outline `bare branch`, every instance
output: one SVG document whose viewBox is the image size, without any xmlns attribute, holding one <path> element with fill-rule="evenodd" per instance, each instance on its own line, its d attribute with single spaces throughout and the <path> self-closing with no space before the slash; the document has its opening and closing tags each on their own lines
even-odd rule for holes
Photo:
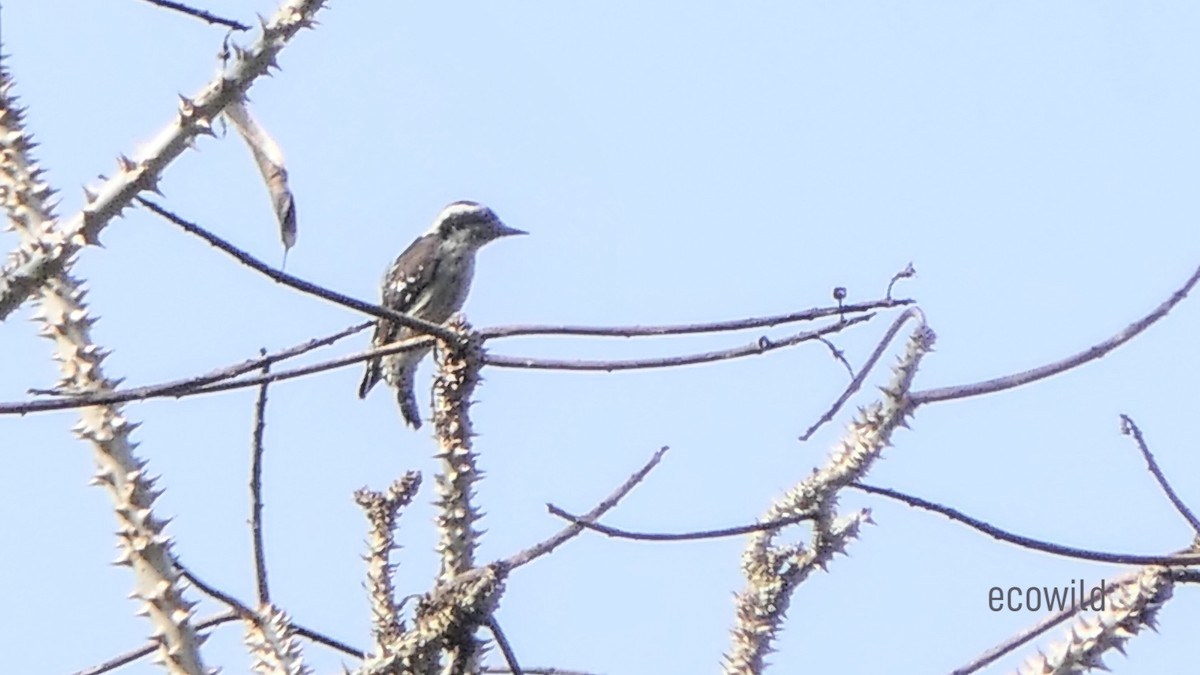
<svg viewBox="0 0 1200 675">
<path fill-rule="evenodd" d="M 1127 326 L 1110 338 L 1083 351 L 1056 362 L 1014 374 L 975 383 L 920 391 L 910 394 L 914 406 L 940 401 L 971 397 L 1001 391 L 1037 381 L 1075 368 L 1102 357 L 1130 340 L 1164 317 L 1180 302 L 1186 297 L 1200 279 L 1200 267 L 1190 278 L 1164 302 L 1148 314 Z"/>
<path fill-rule="evenodd" d="M 856 482 L 849 485 L 861 491 L 890 498 L 914 507 L 940 514 L 999 540 L 1025 548 L 1070 558 L 1097 562 L 1134 565 L 1191 565 L 1200 564 L 1200 554 L 1195 553 L 1156 555 L 1120 554 L 1070 547 L 1030 538 L 1003 530 L 951 508 L 893 490 Z"/>
<path fill-rule="evenodd" d="M 166 397 L 180 398 L 258 386 L 266 382 L 272 383 L 296 378 L 364 361 L 378 355 L 386 355 L 419 348 L 432 342 L 433 338 L 426 335 L 397 342 L 374 349 L 337 358 L 311 365 L 227 382 L 220 382 L 231 378 L 226 373 L 236 369 L 245 372 L 254 368 L 243 368 L 243 364 L 227 369 L 221 369 L 217 374 L 98 394 L 88 394 L 50 400 L 10 402 L 0 403 L 0 415 L 23 414 L 88 407 L 99 404 L 127 402 Z M 260 360 L 248 363 L 260 366 L 264 362 Z"/>
<path fill-rule="evenodd" d="M 595 531 L 610 537 L 624 539 L 661 542 L 692 541 L 736 536 L 784 527 L 814 518 L 813 514 L 803 514 L 775 521 L 720 529 L 699 531 L 684 533 L 641 533 L 624 530 L 586 520 L 582 517 L 571 514 L 552 504 L 547 504 L 547 509 L 551 514 L 569 521 L 586 529 Z"/>
<path fill-rule="evenodd" d="M 153 653 L 158 646 L 158 642 L 153 640 L 147 642 L 140 647 L 112 658 L 102 663 L 80 671 L 76 671 L 73 675 L 100 675 L 124 666 Z M 231 609 L 196 623 L 196 630 L 200 631 L 238 620 L 238 614 Z"/>
<path fill-rule="evenodd" d="M 911 278 L 916 276 L 916 271 L 912 263 L 910 261 L 904 269 L 894 275 L 889 282 L 886 292 L 886 297 L 890 299 L 894 286 L 899 280 Z"/>
<path fill-rule="evenodd" d="M 798 333 L 776 341 L 769 340 L 765 336 L 746 346 L 702 353 L 664 357 L 624 360 L 575 360 L 541 359 L 488 354 L 484 356 L 486 364 L 499 367 L 531 369 L 578 371 L 611 371 L 663 368 L 714 362 L 758 355 L 804 342 L 820 339 L 824 335 L 840 332 L 850 326 L 870 320 L 875 314 L 867 314 L 815 330 Z"/>
<path fill-rule="evenodd" d="M 578 520 L 586 522 L 593 522 L 609 511 L 648 475 L 648 474 L 660 461 L 669 448 L 663 445 L 650 459 L 645 465 L 633 474 L 616 490 L 590 511 Z M 550 553 L 559 546 L 580 533 L 584 529 L 582 525 L 572 524 L 553 536 L 498 563 L 502 569 L 511 570 L 526 564 L 542 556 Z"/>
<path fill-rule="evenodd" d="M 196 377 L 111 392 L 78 395 L 50 400 L 0 402 L 0 415 L 20 415 L 166 397 L 181 398 L 233 390 L 293 379 L 361 362 L 377 356 L 397 353 L 425 347 L 435 340 L 429 336 L 419 336 L 374 349 L 310 365 L 232 381 L 223 381 L 270 363 L 328 344 L 371 325 L 359 324 L 336 335 L 309 342 L 267 360 L 256 359 Z M 868 320 L 875 315 L 865 315 L 815 331 L 805 332 L 774 342 L 762 339 L 750 346 L 708 353 L 634 361 L 565 361 L 569 370 L 613 370 L 678 366 L 759 354 L 811 340 L 820 339 L 822 335 L 839 331 L 850 325 Z M 514 362 L 530 363 L 530 360 L 484 354 L 484 364 L 513 367 Z M 552 367 L 553 361 L 532 361 L 534 368 Z M 59 394 L 53 390 L 39 393 Z"/>
<path fill-rule="evenodd" d="M 364 651 L 346 643 L 309 628 L 294 623 L 293 627 L 297 635 L 316 643 L 330 648 L 357 659 L 362 659 L 365 653 Z"/>
<path fill-rule="evenodd" d="M 832 316 L 838 316 L 909 305 L 915 301 L 908 299 L 892 300 L 887 299 L 842 306 L 818 308 L 784 314 L 714 322 L 642 326 L 611 326 L 525 325 L 503 326 L 482 329 L 478 333 L 485 339 L 543 335 L 566 336 L 621 337 L 663 336 L 736 331 L 768 327 L 815 320 Z"/>
<path fill-rule="evenodd" d="M 151 4 L 178 12 L 204 21 L 210 24 L 224 26 L 237 31 L 248 31 L 251 27 L 231 19 L 222 18 L 207 11 L 194 8 L 181 3 L 170 0 L 142 0 Z"/>
<path fill-rule="evenodd" d="M 518 661 L 512 648 L 495 617 L 489 615 L 485 623 L 492 633 L 496 641 L 499 646 L 509 668 L 509 672 L 515 675 L 523 675 L 524 671 L 520 667 Z"/>
<path fill-rule="evenodd" d="M 173 563 L 180 575 L 204 594 L 227 606 L 243 620 L 257 620 L 257 616 L 254 610 L 236 598 L 214 587 L 198 577 L 176 558 Z"/>
<path fill-rule="evenodd" d="M 267 398 L 268 383 L 262 383 L 259 388 L 254 410 L 251 456 L 250 501 L 251 507 L 250 524 L 258 603 L 262 605 L 270 603 L 270 597 L 262 531 L 262 464 L 264 449 L 265 413 Z M 262 372 L 265 376 L 270 370 L 269 364 L 264 364 Z M 265 358 L 267 350 L 263 349 L 259 351 Z"/>
<path fill-rule="evenodd" d="M 852 395 L 858 391 L 883 354 L 886 348 L 896 336 L 901 328 L 909 319 L 916 318 L 923 323 L 925 319 L 918 308 L 911 308 L 896 318 L 860 371 L 830 408 L 798 438 L 802 441 L 806 441 L 822 426 L 832 420 Z"/>
<path fill-rule="evenodd" d="M 83 670 L 77 671 L 71 675 L 101 675 L 126 665 L 153 653 L 159 644 L 155 641 L 148 641 L 140 647 L 120 655 L 102 663 Z M 297 625 L 294 627 L 297 634 L 311 641 L 328 647 L 357 659 L 362 657 L 362 651 L 321 633 Z M 235 611 L 230 609 L 197 623 L 195 628 L 199 631 L 209 629 L 227 623 L 238 621 L 242 617 Z M 546 668 L 539 671 L 531 670 L 526 672 L 532 675 L 539 672 L 546 672 Z M 565 674 L 570 671 L 560 671 Z"/>
<path fill-rule="evenodd" d="M 852 379 L 855 378 L 854 370 L 850 363 L 846 359 L 844 352 L 836 347 L 833 342 L 825 338 L 818 338 L 818 340 L 827 346 L 831 353 L 831 356 L 845 367 L 849 375 Z"/>
<path fill-rule="evenodd" d="M 148 209 L 238 260 L 242 264 L 266 276 L 276 282 L 299 291 L 372 316 L 387 319 L 423 335 L 431 335 L 446 340 L 454 340 L 459 336 L 440 325 L 432 323 L 377 305 L 367 303 L 317 285 L 285 272 L 277 270 L 211 232 L 146 199 L 138 197 L 137 201 Z"/>
<path fill-rule="evenodd" d="M 1128 415 L 1121 414 L 1121 433 L 1132 436 L 1150 471 L 1168 498 L 1177 510 L 1192 527 L 1195 534 L 1200 535 L 1200 521 L 1189 507 L 1182 501 L 1165 476 L 1158 465 L 1144 438 L 1140 429 Z"/>
</svg>

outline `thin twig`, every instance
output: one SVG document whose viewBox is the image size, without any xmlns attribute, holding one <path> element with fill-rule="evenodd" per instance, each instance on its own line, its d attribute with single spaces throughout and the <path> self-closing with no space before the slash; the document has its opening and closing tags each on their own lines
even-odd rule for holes
<svg viewBox="0 0 1200 675">
<path fill-rule="evenodd" d="M 885 350 L 895 337 L 905 322 L 914 317 L 923 321 L 919 308 L 910 308 L 898 316 L 880 341 L 871 355 L 863 366 L 836 401 L 831 405 L 829 409 L 800 436 L 799 440 L 806 441 L 822 426 L 832 420 L 854 393 L 858 391 L 883 354 Z"/>
<path fill-rule="evenodd" d="M 104 662 L 80 671 L 76 671 L 73 675 L 100 675 L 133 662 L 154 652 L 160 644 L 156 641 L 149 641 L 140 647 L 112 658 Z M 239 619 L 238 613 L 228 610 L 209 618 L 196 623 L 196 630 L 199 631 L 215 627 L 221 624 L 228 623 Z"/>
<path fill-rule="evenodd" d="M 364 322 L 324 337 L 310 340 L 300 344 L 263 357 L 247 360 L 235 365 L 221 368 L 202 375 L 144 387 L 124 390 L 119 393 L 128 394 L 142 390 L 159 390 L 163 391 L 177 389 L 183 391 L 214 382 L 232 378 L 257 369 L 298 356 L 321 347 L 332 345 L 344 338 L 374 326 L 373 322 Z M 57 390 L 42 390 L 30 389 L 29 394 L 60 395 Z"/>
<path fill-rule="evenodd" d="M 624 530 L 586 520 L 582 517 L 571 514 L 552 504 L 547 504 L 547 509 L 551 514 L 585 528 L 615 538 L 645 541 L 690 541 L 721 538 L 780 528 L 815 518 L 815 514 L 805 514 L 768 522 L 720 529 L 680 533 L 641 533 Z"/>
<path fill-rule="evenodd" d="M 433 338 L 426 336 L 419 336 L 366 351 L 336 358 L 307 366 L 273 372 L 269 374 L 222 382 L 217 381 L 228 377 L 205 377 L 116 391 L 107 394 L 85 395 L 48 400 L 0 403 L 0 415 L 23 414 L 79 408 L 102 404 L 119 403 L 166 397 L 181 398 L 258 386 L 266 382 L 275 383 L 329 370 L 364 361 L 374 357 L 417 349 L 432 342 Z"/>
<path fill-rule="evenodd" d="M 523 675 L 524 671 L 520 667 L 515 654 L 510 644 L 502 630 L 498 622 L 494 616 L 488 616 L 485 623 L 493 635 L 509 667 L 509 672 L 515 675 Z"/>
<path fill-rule="evenodd" d="M 1121 414 L 1121 432 L 1132 437 L 1146 462 L 1150 471 L 1168 498 L 1177 510 L 1188 522 L 1195 533 L 1200 534 L 1200 521 L 1192 511 L 1177 494 L 1161 470 L 1147 444 L 1140 429 L 1132 419 L 1126 414 Z"/>
<path fill-rule="evenodd" d="M 364 657 L 365 652 L 349 644 L 326 635 L 309 628 L 293 623 L 292 628 L 296 634 L 313 642 L 323 645 L 352 657 L 360 659 Z"/>
<path fill-rule="evenodd" d="M 636 326 L 520 325 L 492 327 L 480 330 L 479 335 L 485 339 L 525 336 L 542 336 L 642 337 L 649 336 L 663 336 L 748 330 L 814 320 L 831 316 L 859 313 L 908 305 L 915 301 L 909 299 L 889 300 L 885 299 L 848 305 L 818 308 L 784 314 L 704 323 Z"/>
<path fill-rule="evenodd" d="M 1069 619 L 1080 612 L 1082 608 L 1082 604 L 1074 604 L 1046 617 L 1027 629 L 1011 637 L 980 655 L 973 661 L 952 671 L 951 675 L 970 675 L 1050 630 L 1055 626 Z M 1119 580 L 1107 583 L 1104 588 L 1105 595 L 1135 576 L 1128 575 Z"/>
<path fill-rule="evenodd" d="M 1178 303 L 1182 301 L 1200 280 L 1200 266 L 1189 279 L 1165 301 L 1144 317 L 1132 323 L 1108 339 L 1078 353 L 1058 361 L 1018 373 L 971 384 L 950 386 L 910 393 L 914 407 L 927 403 L 964 398 L 1002 391 L 1050 377 L 1100 358 L 1127 342 L 1167 315 Z"/>
<path fill-rule="evenodd" d="M 816 330 L 797 333 L 781 340 L 772 340 L 762 337 L 746 346 L 702 353 L 663 357 L 625 360 L 578 360 L 544 359 L 485 354 L 484 359 L 485 364 L 500 367 L 530 369 L 578 371 L 615 371 L 674 367 L 726 360 L 761 354 L 816 339 L 828 334 L 836 333 L 852 325 L 870 320 L 876 314 L 866 314 Z"/>
<path fill-rule="evenodd" d="M 580 519 L 586 522 L 593 522 L 610 510 L 647 476 L 653 468 L 658 465 L 669 447 L 663 445 L 650 459 L 645 465 L 633 474 L 616 490 Z M 549 553 L 570 539 L 578 535 L 585 528 L 578 524 L 571 524 L 553 536 L 500 562 L 499 566 L 506 571 L 514 569 Z"/>
<path fill-rule="evenodd" d="M 896 283 L 900 280 L 910 278 L 916 276 L 916 271 L 912 263 L 910 261 L 905 268 L 893 276 L 889 282 L 886 292 L 886 297 L 890 300 L 892 291 Z"/>
<path fill-rule="evenodd" d="M 828 347 L 834 359 L 840 362 L 846 369 L 849 375 L 852 379 L 855 378 L 855 373 L 851 365 L 847 360 L 843 351 L 837 348 L 833 343 L 833 342 L 825 338 L 817 338 Z"/>
<path fill-rule="evenodd" d="M 238 614 L 239 618 L 257 623 L 259 620 L 257 614 L 249 607 L 236 598 L 218 589 L 199 578 L 176 558 L 173 563 L 181 575 L 200 591 L 228 607 Z"/>
<path fill-rule="evenodd" d="M 247 31 L 251 27 L 231 19 L 224 18 L 214 15 L 207 11 L 193 8 L 183 4 L 169 0 L 142 0 L 157 6 L 176 11 L 180 13 L 200 19 L 211 24 L 224 26 L 237 31 Z"/>
<path fill-rule="evenodd" d="M 965 514 L 957 510 L 897 491 L 856 482 L 848 485 L 865 492 L 890 498 L 912 506 L 940 514 L 999 540 L 1014 544 L 1024 548 L 1070 558 L 1098 562 L 1133 565 L 1161 565 L 1168 566 L 1200 564 L 1200 554 L 1148 555 L 1111 553 L 1064 546 L 1011 533 Z"/>
<path fill-rule="evenodd" d="M 258 602 L 261 606 L 270 602 L 267 567 L 265 557 L 262 527 L 262 466 L 264 451 L 265 413 L 267 400 L 268 382 L 260 385 L 254 408 L 250 488 L 251 515 L 250 523 Z M 270 368 L 268 363 L 261 368 L 264 375 L 269 373 Z M 265 356 L 266 350 L 260 352 Z"/>
<path fill-rule="evenodd" d="M 456 344 L 460 336 L 443 326 L 419 319 L 384 307 L 359 300 L 317 285 L 290 274 L 275 269 L 208 230 L 179 216 L 157 204 L 138 196 L 137 201 L 146 208 L 233 257 L 241 263 L 279 283 L 299 291 L 372 316 L 387 319 L 423 335 L 431 335 Z"/>
<path fill-rule="evenodd" d="M 241 619 L 259 623 L 259 616 L 246 605 L 234 597 L 219 590 L 202 580 L 176 559 L 174 563 L 182 575 L 201 592 L 226 605 Z M 362 658 L 365 652 L 346 643 L 309 628 L 293 623 L 292 627 L 295 633 L 305 638 L 357 658 Z"/>
</svg>

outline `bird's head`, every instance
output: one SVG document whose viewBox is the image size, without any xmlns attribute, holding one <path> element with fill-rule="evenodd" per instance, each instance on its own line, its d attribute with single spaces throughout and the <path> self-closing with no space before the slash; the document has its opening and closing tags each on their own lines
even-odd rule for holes
<svg viewBox="0 0 1200 675">
<path fill-rule="evenodd" d="M 435 220 L 430 232 L 452 248 L 475 250 L 492 241 L 505 236 L 528 234 L 525 232 L 505 225 L 490 208 L 472 201 L 457 201 L 446 206 Z"/>
</svg>

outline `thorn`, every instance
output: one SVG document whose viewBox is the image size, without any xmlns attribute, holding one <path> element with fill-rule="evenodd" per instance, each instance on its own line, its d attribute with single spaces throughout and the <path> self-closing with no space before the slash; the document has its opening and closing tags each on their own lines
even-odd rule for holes
<svg viewBox="0 0 1200 675">
<path fill-rule="evenodd" d="M 133 171 L 137 165 L 133 161 L 123 154 L 119 154 L 117 158 L 118 167 L 122 172 L 127 173 Z"/>
<path fill-rule="evenodd" d="M 194 115 L 195 111 L 194 101 L 186 97 L 179 93 L 180 105 L 180 115 L 182 120 L 185 120 Z"/>
<path fill-rule="evenodd" d="M 198 131 L 198 133 L 215 137 L 215 133 L 213 129 L 211 120 L 203 118 L 199 118 L 194 121 L 194 126 Z"/>
<path fill-rule="evenodd" d="M 159 176 L 150 172 L 143 172 L 141 183 L 141 187 L 145 190 L 160 197 L 165 197 L 159 187 Z"/>
</svg>

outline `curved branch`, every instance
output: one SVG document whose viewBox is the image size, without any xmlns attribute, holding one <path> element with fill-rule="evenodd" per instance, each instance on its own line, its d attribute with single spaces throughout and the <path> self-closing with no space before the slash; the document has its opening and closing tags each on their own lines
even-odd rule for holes
<svg viewBox="0 0 1200 675">
<path fill-rule="evenodd" d="M 575 360 L 543 359 L 485 354 L 483 363 L 499 367 L 550 370 L 583 371 L 611 371 L 662 368 L 713 362 L 761 354 L 819 338 L 825 335 L 838 332 L 847 327 L 870 320 L 875 314 L 867 314 L 843 321 L 821 329 L 799 333 L 777 341 L 770 340 L 764 336 L 747 346 L 695 354 L 653 358 L 624 360 Z"/>
<path fill-rule="evenodd" d="M 1200 554 L 1192 553 L 1164 555 L 1121 554 L 1070 547 L 1030 538 L 1003 530 L 952 508 L 944 506 L 910 495 L 889 489 L 853 482 L 849 486 L 867 493 L 887 497 L 914 507 L 940 514 L 999 540 L 1029 549 L 1075 559 L 1097 562 L 1136 565 L 1154 565 L 1171 566 L 1200 564 Z"/>
<path fill-rule="evenodd" d="M 902 326 L 911 318 L 916 317 L 924 324 L 924 320 L 919 308 L 910 308 L 897 317 L 866 362 L 841 395 L 819 419 L 815 422 L 798 438 L 802 441 L 806 441 L 822 426 L 832 420 L 837 413 L 853 394 L 859 390 L 885 350 L 895 337 Z"/>
<path fill-rule="evenodd" d="M 200 376 L 102 394 L 73 396 L 47 400 L 10 402 L 0 403 L 0 415 L 13 414 L 25 414 L 78 408 L 96 405 L 128 402 L 160 397 L 181 397 L 211 391 L 205 387 L 330 344 L 369 327 L 372 323 L 364 323 L 349 328 L 329 336 L 313 340 L 268 356 L 250 360 Z M 230 389 L 254 386 L 298 376 L 294 371 L 280 371 L 265 379 L 261 377 L 248 380 L 238 380 Z M 391 353 L 416 348 L 417 344 L 399 343 L 358 355 L 351 362 L 365 360 L 377 353 Z M 345 357 L 326 363 L 333 363 L 322 369 L 328 369 L 342 365 Z M 419 339 L 428 342 L 433 338 L 424 337 Z M 309 367 L 301 370 L 313 370 Z"/>
<path fill-rule="evenodd" d="M 124 666 L 150 654 L 158 647 L 158 641 L 151 640 L 140 647 L 117 656 L 104 662 L 80 671 L 76 671 L 73 675 L 100 675 Z M 196 630 L 200 631 L 238 620 L 239 616 L 234 610 L 228 610 L 207 619 L 196 623 Z"/>
<path fill-rule="evenodd" d="M 583 525 L 573 523 L 551 537 L 496 564 L 501 569 L 506 572 L 528 563 L 539 557 L 550 553 L 559 546 L 583 531 Z M 593 522 L 610 510 L 647 476 L 650 471 L 655 468 L 669 448 L 663 445 L 643 467 L 631 475 L 629 479 L 593 509 L 579 519 L 585 522 Z"/>
<path fill-rule="evenodd" d="M 664 336 L 736 331 L 768 327 L 864 312 L 914 304 L 912 299 L 885 299 L 848 305 L 818 308 L 784 314 L 704 323 L 638 326 L 520 325 L 492 327 L 479 331 L 480 336 L 486 339 L 511 337 L 548 335 L 556 336 L 629 337 Z"/>
<path fill-rule="evenodd" d="M 142 0 L 151 4 L 202 20 L 210 24 L 224 26 L 233 31 L 248 31 L 250 27 L 235 20 L 229 19 L 215 15 L 207 11 L 198 9 L 172 0 Z"/>
<path fill-rule="evenodd" d="M 547 509 L 551 514 L 585 528 L 613 538 L 643 541 L 668 542 L 685 541 L 695 541 L 728 537 L 776 529 L 816 518 L 815 514 L 809 513 L 768 522 L 711 530 L 677 533 L 634 532 L 620 529 L 587 520 L 583 517 L 574 515 L 552 504 L 547 504 Z"/>
<path fill-rule="evenodd" d="M 1127 342 L 1167 315 L 1178 303 L 1182 301 L 1200 280 L 1200 267 L 1190 278 L 1164 302 L 1144 317 L 1132 323 L 1107 340 L 1059 361 L 1018 373 L 971 384 L 951 386 L 915 392 L 910 395 L 914 406 L 940 401 L 971 397 L 1005 390 L 1050 377 L 1100 358 Z"/>
<path fill-rule="evenodd" d="M 1147 464 L 1150 471 L 1171 503 L 1190 525 L 1195 533 L 1200 534 L 1200 521 L 1194 513 L 1179 496 L 1163 473 L 1147 444 L 1138 425 L 1127 415 L 1121 413 L 1121 432 L 1132 437 Z"/>
</svg>

